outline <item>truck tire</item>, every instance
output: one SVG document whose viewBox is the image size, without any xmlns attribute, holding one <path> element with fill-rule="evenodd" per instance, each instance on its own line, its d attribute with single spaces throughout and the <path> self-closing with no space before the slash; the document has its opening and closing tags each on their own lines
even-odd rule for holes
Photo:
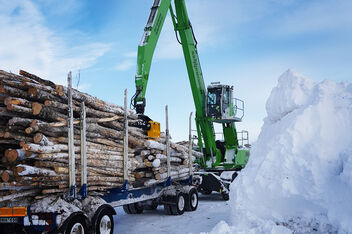
<svg viewBox="0 0 352 234">
<path fill-rule="evenodd" d="M 177 196 L 174 196 L 168 197 L 167 202 L 170 202 L 166 204 L 164 204 L 164 208 L 165 212 L 169 215 L 181 215 L 184 213 L 185 209 L 185 201 L 186 203 L 185 195 L 182 193 L 178 193 Z"/>
<path fill-rule="evenodd" d="M 68 223 L 64 233 L 67 234 L 73 234 L 77 233 L 82 234 L 88 233 L 88 229 L 86 221 L 82 215 L 76 215 L 70 219 Z"/>
<path fill-rule="evenodd" d="M 146 210 L 156 210 L 158 206 L 158 203 L 156 201 L 152 201 L 151 204 L 146 204 L 142 207 Z"/>
<path fill-rule="evenodd" d="M 112 207 L 103 205 L 104 206 L 99 207 L 97 211 L 94 215 L 92 220 L 92 224 L 94 229 L 94 233 L 101 234 L 113 234 L 114 228 L 114 223 L 113 216 L 115 213 Z"/>
<path fill-rule="evenodd" d="M 171 205 L 167 204 L 164 204 L 164 210 L 167 215 L 173 215 L 171 208 Z"/>
<path fill-rule="evenodd" d="M 188 194 L 186 194 L 185 199 L 185 211 L 195 211 L 197 209 L 198 203 L 198 193 L 196 189 L 195 188 L 191 188 L 193 189 L 190 189 Z"/>
<path fill-rule="evenodd" d="M 143 207 L 140 203 L 136 202 L 138 203 L 134 203 L 126 205 L 123 206 L 124 211 L 128 214 L 141 214 L 143 211 Z"/>
<path fill-rule="evenodd" d="M 123 205 L 123 209 L 126 214 L 131 214 L 131 210 L 130 212 L 128 205 Z"/>
</svg>

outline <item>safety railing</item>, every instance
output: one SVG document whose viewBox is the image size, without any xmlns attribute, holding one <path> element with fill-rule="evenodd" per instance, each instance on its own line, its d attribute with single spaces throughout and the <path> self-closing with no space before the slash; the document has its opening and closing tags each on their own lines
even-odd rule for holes
<svg viewBox="0 0 352 234">
<path fill-rule="evenodd" d="M 232 99 L 234 100 L 234 117 L 240 121 L 241 121 L 244 116 L 244 101 L 240 99 L 236 98 Z"/>
<path fill-rule="evenodd" d="M 238 144 L 239 142 L 239 147 L 243 148 L 244 147 L 248 147 L 250 146 L 249 141 L 249 135 L 248 131 L 244 130 L 237 132 Z"/>
</svg>

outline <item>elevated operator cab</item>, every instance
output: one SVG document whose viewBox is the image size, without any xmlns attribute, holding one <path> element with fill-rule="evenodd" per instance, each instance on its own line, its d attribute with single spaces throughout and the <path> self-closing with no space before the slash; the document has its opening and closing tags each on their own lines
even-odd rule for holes
<svg viewBox="0 0 352 234">
<path fill-rule="evenodd" d="M 242 100 L 234 99 L 232 95 L 233 93 L 233 86 L 225 85 L 221 85 L 220 82 L 214 82 L 209 85 L 207 91 L 207 95 L 206 112 L 207 116 L 212 118 L 212 121 L 221 123 L 232 122 L 238 122 L 242 120 L 244 108 L 244 104 Z"/>
</svg>

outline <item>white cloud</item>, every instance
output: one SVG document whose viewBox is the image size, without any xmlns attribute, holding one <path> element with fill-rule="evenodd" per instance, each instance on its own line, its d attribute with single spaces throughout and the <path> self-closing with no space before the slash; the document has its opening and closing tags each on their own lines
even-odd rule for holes
<svg viewBox="0 0 352 234">
<path fill-rule="evenodd" d="M 73 71 L 86 68 L 90 66 L 111 47 L 110 45 L 101 43 L 93 43 L 71 48 L 66 47 L 65 38 L 62 38 L 49 28 L 45 26 L 44 17 L 33 2 L 28 0 L 18 0 L 8 1 L 2 0 L 0 4 L 0 59 L 1 69 L 10 71 L 17 73 L 19 69 L 23 69 L 42 77 L 58 83 L 65 84 L 67 74 L 69 70 Z"/>
<path fill-rule="evenodd" d="M 116 66 L 115 69 L 119 71 L 125 71 L 130 69 L 135 66 L 136 66 L 136 62 L 133 60 L 127 59 L 129 60 L 125 60 Z"/>
</svg>

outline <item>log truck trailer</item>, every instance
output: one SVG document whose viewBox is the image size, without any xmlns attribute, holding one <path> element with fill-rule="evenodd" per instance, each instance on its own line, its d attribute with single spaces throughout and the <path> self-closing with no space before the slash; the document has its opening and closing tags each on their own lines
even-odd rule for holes
<svg viewBox="0 0 352 234">
<path fill-rule="evenodd" d="M 172 4 L 172 0 L 155 0 L 141 41 L 138 47 L 137 66 L 135 79 L 136 91 L 131 101 L 131 105 L 136 111 L 148 131 L 148 135 L 155 137 L 157 136 L 155 129 L 160 127 L 158 123 L 153 121 L 144 114 L 146 103 L 146 90 L 153 56 L 167 13 L 170 12 L 171 17 L 177 40 L 182 47 L 196 111 L 195 121 L 197 132 L 198 149 L 203 152 L 203 158 L 197 162 L 200 167 L 194 178 L 199 190 L 204 194 L 209 194 L 213 191 L 220 192 L 225 200 L 229 200 L 229 185 L 237 175 L 237 171 L 245 167 L 249 157 L 249 145 L 246 147 L 239 146 L 239 140 L 237 134 L 235 123 L 242 121 L 244 113 L 244 103 L 243 101 L 233 97 L 233 86 L 223 85 L 218 82 L 212 83 L 206 88 L 204 82 L 197 49 L 197 43 L 189 17 L 186 9 L 185 0 L 174 0 L 175 13 Z M 224 140 L 216 140 L 213 122 L 222 124 L 223 134 Z"/>
<path fill-rule="evenodd" d="M 70 72 L 68 78 L 68 113 L 69 163 L 68 167 L 69 175 L 69 187 L 67 192 L 60 195 L 39 196 L 35 198 L 27 197 L 16 200 L 16 192 L 6 197 L 0 197 L 0 233 L 7 233 L 81 233 L 103 233 L 110 234 L 114 233 L 114 221 L 113 217 L 116 213 L 114 207 L 123 206 L 124 211 L 129 214 L 140 214 L 145 209 L 155 209 L 162 204 L 167 215 L 181 215 L 186 211 L 195 211 L 198 206 L 198 191 L 192 184 L 193 173 L 191 164 L 192 158 L 192 150 L 188 153 L 189 175 L 181 178 L 174 178 L 171 172 L 171 166 L 168 124 L 166 126 L 167 178 L 145 186 L 134 188 L 129 185 L 128 176 L 128 125 L 127 90 L 125 91 L 124 144 L 123 170 L 124 184 L 120 187 L 105 190 L 101 193 L 93 192 L 88 192 L 89 184 L 87 178 L 87 168 L 86 119 L 84 102 L 82 102 L 80 123 L 81 127 L 81 147 L 80 154 L 81 162 L 79 168 L 75 167 L 73 120 L 72 93 L 72 77 Z M 79 190 L 76 190 L 77 186 L 75 177 L 77 170 L 81 176 Z M 168 123 L 168 115 L 166 106 L 166 123 Z M 17 191 L 22 195 L 26 192 Z"/>
<path fill-rule="evenodd" d="M 72 80 L 71 73 L 69 73 L 68 80 L 68 99 L 69 115 L 68 119 L 69 127 L 68 131 L 69 143 L 69 161 L 73 161 L 69 165 L 69 188 L 66 193 L 59 195 L 39 196 L 38 200 L 31 198 L 27 198 L 20 200 L 8 200 L 4 204 L 4 199 L 0 196 L 0 202 L 6 206 L 0 206 L 0 233 L 78 233 L 82 234 L 87 233 L 114 233 L 114 221 L 113 217 L 116 213 L 114 208 L 121 206 L 127 214 L 141 214 L 145 209 L 152 210 L 157 209 L 158 205 L 163 205 L 167 215 L 181 215 L 186 211 L 195 211 L 198 206 L 198 191 L 192 184 L 192 179 L 193 173 L 191 163 L 192 155 L 192 151 L 189 151 L 188 159 L 189 165 L 189 176 L 178 178 L 173 178 L 170 165 L 170 148 L 168 130 L 168 124 L 166 126 L 166 136 L 167 168 L 168 177 L 164 180 L 158 181 L 147 186 L 134 188 L 129 186 L 128 175 L 128 128 L 127 89 L 125 92 L 125 116 L 124 120 L 125 124 L 123 170 L 124 168 L 124 184 L 120 187 L 109 189 L 102 193 L 92 192 L 88 192 L 89 183 L 87 181 L 87 163 L 85 129 L 86 123 L 84 102 L 81 106 L 81 139 L 80 137 L 81 146 L 80 157 L 82 161 L 79 168 L 75 168 L 75 155 L 70 144 L 74 139 L 73 129 L 72 100 L 71 89 L 72 91 Z M 75 178 L 77 170 L 79 171 L 81 184 L 78 192 Z M 166 124 L 168 122 L 167 106 L 166 108 Z M 16 198 L 16 193 L 14 193 L 12 198 Z"/>
</svg>

